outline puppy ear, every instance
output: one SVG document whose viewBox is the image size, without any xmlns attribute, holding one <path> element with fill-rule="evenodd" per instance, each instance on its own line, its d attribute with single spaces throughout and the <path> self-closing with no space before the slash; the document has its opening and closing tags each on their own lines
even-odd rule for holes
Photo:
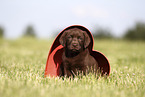
<svg viewBox="0 0 145 97">
<path fill-rule="evenodd" d="M 65 30 L 60 37 L 59 40 L 59 41 L 62 46 L 65 46 L 66 42 L 65 38 L 66 34 Z"/>
<path fill-rule="evenodd" d="M 87 48 L 89 46 L 90 42 L 90 38 L 88 34 L 84 31 L 84 47 Z"/>
</svg>

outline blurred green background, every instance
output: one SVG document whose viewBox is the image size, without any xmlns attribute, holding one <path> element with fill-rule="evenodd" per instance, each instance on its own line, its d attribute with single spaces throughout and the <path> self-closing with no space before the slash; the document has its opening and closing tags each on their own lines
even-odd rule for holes
<svg viewBox="0 0 145 97">
<path fill-rule="evenodd" d="M 0 3 L 0 97 L 69 97 L 106 97 L 145 97 L 145 49 L 145 18 L 144 7 L 145 1 L 143 0 L 134 1 L 130 0 L 119 0 L 115 1 L 97 0 L 75 0 L 71 1 L 63 0 L 59 1 L 41 0 L 15 0 L 11 1 L 7 0 L 1 0 Z M 94 37 L 94 49 L 99 51 L 103 53 L 108 59 L 110 63 L 111 69 L 110 75 L 107 79 L 102 77 L 96 78 L 92 73 L 86 76 L 80 77 L 79 76 L 73 79 L 66 78 L 62 79 L 57 77 L 55 78 L 45 78 L 43 77 L 49 50 L 56 36 L 65 28 L 75 24 L 82 25 L 89 29 Z"/>
</svg>

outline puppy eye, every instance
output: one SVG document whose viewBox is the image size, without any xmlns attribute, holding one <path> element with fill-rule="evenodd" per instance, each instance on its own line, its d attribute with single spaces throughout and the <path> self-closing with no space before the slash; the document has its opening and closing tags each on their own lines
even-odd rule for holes
<svg viewBox="0 0 145 97">
<path fill-rule="evenodd" d="M 79 40 L 83 40 L 83 38 L 79 36 L 78 38 Z"/>
<path fill-rule="evenodd" d="M 66 37 L 69 39 L 70 39 L 73 37 L 71 36 Z"/>
</svg>

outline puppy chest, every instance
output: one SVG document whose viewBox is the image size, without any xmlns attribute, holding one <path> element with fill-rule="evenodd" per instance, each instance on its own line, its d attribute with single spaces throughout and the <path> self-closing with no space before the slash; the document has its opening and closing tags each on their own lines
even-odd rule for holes
<svg viewBox="0 0 145 97">
<path fill-rule="evenodd" d="M 87 67 L 86 66 L 84 63 L 85 62 L 79 62 L 81 61 L 77 62 L 65 62 L 64 65 L 67 69 L 75 70 L 78 69 L 76 70 L 81 70 Z"/>
</svg>

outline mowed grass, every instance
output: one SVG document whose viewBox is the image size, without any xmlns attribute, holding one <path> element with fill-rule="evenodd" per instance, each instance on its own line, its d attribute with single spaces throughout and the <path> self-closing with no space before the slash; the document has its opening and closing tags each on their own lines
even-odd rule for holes
<svg viewBox="0 0 145 97">
<path fill-rule="evenodd" d="M 48 77 L 46 78 L 43 77 L 46 62 L 49 50 L 53 40 L 49 41 L 50 40 L 40 40 L 28 38 L 22 38 L 24 39 L 12 40 L 8 40 L 0 39 L 0 97 L 57 97 L 145 97 L 145 42 L 139 41 L 135 42 L 119 40 L 95 40 L 94 49 L 100 51 L 105 54 L 109 61 L 111 66 L 111 71 L 110 75 L 107 79 L 102 77 L 97 78 L 92 74 L 90 74 L 81 78 L 77 77 L 73 79 L 66 78 L 62 79 L 57 77 L 53 78 Z"/>
</svg>

